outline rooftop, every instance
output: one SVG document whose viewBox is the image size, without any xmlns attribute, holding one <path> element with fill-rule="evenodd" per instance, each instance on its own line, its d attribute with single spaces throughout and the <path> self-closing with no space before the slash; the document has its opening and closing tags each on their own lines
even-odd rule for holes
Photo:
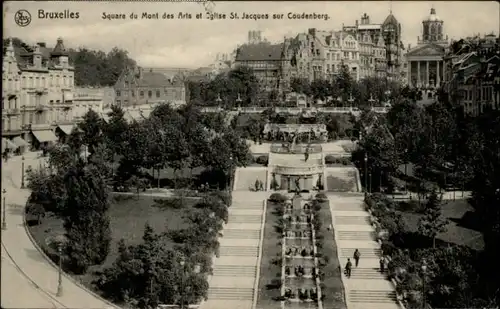
<svg viewBox="0 0 500 309">
<path fill-rule="evenodd" d="M 252 61 L 281 60 L 283 48 L 283 44 L 278 44 L 261 43 L 257 44 L 247 44 L 243 45 L 237 50 L 236 61 Z"/>
</svg>

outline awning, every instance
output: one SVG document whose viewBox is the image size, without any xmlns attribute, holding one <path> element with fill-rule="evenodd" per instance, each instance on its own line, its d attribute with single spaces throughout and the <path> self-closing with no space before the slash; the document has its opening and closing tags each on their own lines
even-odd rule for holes
<svg viewBox="0 0 500 309">
<path fill-rule="evenodd" d="M 60 125 L 58 126 L 66 135 L 70 135 L 74 127 L 73 125 Z"/>
<path fill-rule="evenodd" d="M 58 139 L 56 135 L 51 131 L 53 130 L 40 130 L 38 131 L 32 131 L 32 132 L 36 139 L 40 142 L 46 142 L 57 141 Z"/>
<path fill-rule="evenodd" d="M 8 139 L 6 138 L 2 138 L 2 152 L 6 150 L 7 149 L 14 150 L 18 148 L 18 146 Z"/>
<path fill-rule="evenodd" d="M 18 136 L 16 136 L 15 138 L 14 136 L 13 143 L 15 144 L 19 147 L 24 147 L 29 145 L 28 142 L 27 142 L 22 138 Z"/>
</svg>

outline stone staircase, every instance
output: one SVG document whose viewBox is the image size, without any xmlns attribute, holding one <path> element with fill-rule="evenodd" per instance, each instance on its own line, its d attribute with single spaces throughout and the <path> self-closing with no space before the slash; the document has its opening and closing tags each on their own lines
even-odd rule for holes
<svg viewBox="0 0 500 309">
<path fill-rule="evenodd" d="M 386 272 L 382 273 L 381 274 L 380 269 L 376 268 L 367 268 L 353 267 L 352 271 L 351 272 L 351 279 L 385 279 L 386 277 Z"/>
<path fill-rule="evenodd" d="M 359 250 L 361 258 L 359 259 L 361 260 L 364 258 L 379 258 L 381 254 L 381 249 L 379 248 L 357 248 Z M 340 256 L 343 258 L 352 258 L 356 248 L 345 248 L 341 248 L 340 252 Z"/>
<path fill-rule="evenodd" d="M 245 256 L 258 257 L 259 251 L 259 247 L 257 246 L 221 246 L 219 249 L 220 256 Z"/>
<path fill-rule="evenodd" d="M 308 160 L 304 162 L 304 154 L 284 154 L 270 153 L 269 158 L 269 166 L 279 165 L 299 167 L 310 166 L 323 165 L 323 158 L 321 153 L 316 153 L 310 154 Z"/>
<path fill-rule="evenodd" d="M 338 231 L 338 236 L 339 240 L 343 240 L 362 241 L 373 241 L 375 238 L 375 234 L 374 232 L 364 231 Z"/>
<path fill-rule="evenodd" d="M 200 309 L 222 309 L 227 308 L 252 309 L 256 281 L 258 274 L 258 260 L 260 252 L 260 239 L 264 212 L 263 201 L 268 196 L 268 192 L 248 192 L 248 187 L 240 186 L 239 191 L 232 191 L 232 205 L 229 209 L 228 222 L 225 226 L 220 239 L 219 256 L 214 262 L 212 275 L 209 281 L 208 299 L 200 305 Z M 239 178 L 240 183 L 255 183 L 255 172 L 246 173 L 245 169 L 238 169 L 243 177 L 254 177 L 251 181 Z M 267 175 L 265 170 L 260 176 Z M 260 178 L 264 183 L 266 178 Z"/>
<path fill-rule="evenodd" d="M 362 225 L 367 223 L 370 224 L 369 217 L 369 216 L 362 217 L 358 216 L 336 216 L 335 220 L 335 224 L 342 225 Z"/>
<path fill-rule="evenodd" d="M 262 215 L 239 215 L 230 214 L 228 218 L 228 222 L 231 223 L 261 223 L 262 219 Z"/>
<path fill-rule="evenodd" d="M 229 300 L 243 301 L 246 300 L 251 302 L 253 298 L 253 288 L 244 288 L 222 287 L 210 287 L 208 293 L 208 299 Z M 228 308 L 232 308 L 230 307 L 223 306 L 219 309 Z"/>
<path fill-rule="evenodd" d="M 253 230 L 235 229 L 227 229 L 223 230 L 223 237 L 226 239 L 260 239 L 260 237 L 261 231 L 257 230 Z"/>
<path fill-rule="evenodd" d="M 246 277 L 255 277 L 256 275 L 257 267 L 255 266 L 241 265 L 218 265 L 213 268 L 213 272 L 214 276 L 230 276 L 241 277 L 239 276 Z"/>
<path fill-rule="evenodd" d="M 395 291 L 375 290 L 351 290 L 349 293 L 349 301 L 355 303 L 369 303 L 394 304 L 397 300 Z"/>
</svg>

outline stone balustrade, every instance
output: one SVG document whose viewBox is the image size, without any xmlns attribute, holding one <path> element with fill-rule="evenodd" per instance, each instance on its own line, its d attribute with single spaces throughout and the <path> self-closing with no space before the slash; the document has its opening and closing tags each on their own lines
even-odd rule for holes
<svg viewBox="0 0 500 309">
<path fill-rule="evenodd" d="M 309 154 L 317 153 L 321 153 L 322 151 L 322 146 L 318 144 L 314 144 L 306 145 L 298 144 L 290 145 L 289 147 L 279 144 L 273 144 L 270 148 L 270 152 L 274 153 L 278 153 L 285 154 L 283 153 L 294 154 L 304 154 L 307 150 Z"/>
<path fill-rule="evenodd" d="M 281 166 L 279 165 L 274 168 L 274 173 L 278 174 L 287 175 L 307 175 L 322 174 L 323 172 L 323 167 L 318 165 L 314 166 L 297 167 L 285 166 Z"/>
</svg>

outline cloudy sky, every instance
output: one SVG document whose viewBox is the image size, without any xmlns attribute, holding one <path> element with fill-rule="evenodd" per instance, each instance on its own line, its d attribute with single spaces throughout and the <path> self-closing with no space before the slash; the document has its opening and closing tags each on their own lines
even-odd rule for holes
<svg viewBox="0 0 500 309">
<path fill-rule="evenodd" d="M 342 24 L 353 25 L 365 11 L 370 17 L 372 23 L 382 23 L 391 10 L 391 1 L 360 1 L 272 2 L 234 1 L 216 2 L 213 11 L 221 14 L 226 13 L 227 20 L 210 20 L 206 18 L 205 9 L 201 3 L 139 2 L 72 2 L 60 1 L 42 2 L 20 1 L 3 1 L 4 21 L 4 37 L 18 37 L 30 43 L 45 42 L 49 45 L 54 45 L 57 38 L 62 36 L 67 47 L 86 47 L 108 51 L 115 46 L 128 50 L 130 54 L 140 65 L 150 67 L 169 67 L 194 68 L 210 64 L 220 52 L 230 52 L 236 45 L 246 42 L 248 30 L 261 30 L 264 37 L 271 41 L 282 40 L 285 35 L 290 36 L 314 27 L 323 30 L 339 30 Z M 416 45 L 417 36 L 421 35 L 421 22 L 429 13 L 432 6 L 436 9 L 438 16 L 443 19 L 445 32 L 451 38 L 458 38 L 477 33 L 499 33 L 500 7 L 497 1 L 448 1 L 444 2 L 426 1 L 393 1 L 392 12 L 402 25 L 403 43 Z M 252 14 L 284 14 L 283 20 L 230 20 L 229 16 L 232 11 L 242 17 L 243 13 Z M 329 20 L 292 20 L 287 18 L 288 12 L 299 13 L 313 13 L 328 14 Z M 79 19 L 39 19 L 40 9 L 46 13 L 53 12 L 79 13 Z M 27 10 L 32 16 L 31 23 L 25 27 L 18 26 L 15 21 L 16 12 L 21 9 Z M 161 16 L 159 20 L 140 19 L 143 13 L 157 13 Z M 124 14 L 126 18 L 113 20 L 103 19 L 103 14 Z M 193 14 L 191 20 L 181 20 L 177 18 L 180 12 Z M 176 19 L 161 19 L 162 13 L 174 14 Z M 196 20 L 196 13 L 203 13 L 203 19 Z M 138 14 L 138 19 L 129 19 L 132 13 Z"/>
</svg>

